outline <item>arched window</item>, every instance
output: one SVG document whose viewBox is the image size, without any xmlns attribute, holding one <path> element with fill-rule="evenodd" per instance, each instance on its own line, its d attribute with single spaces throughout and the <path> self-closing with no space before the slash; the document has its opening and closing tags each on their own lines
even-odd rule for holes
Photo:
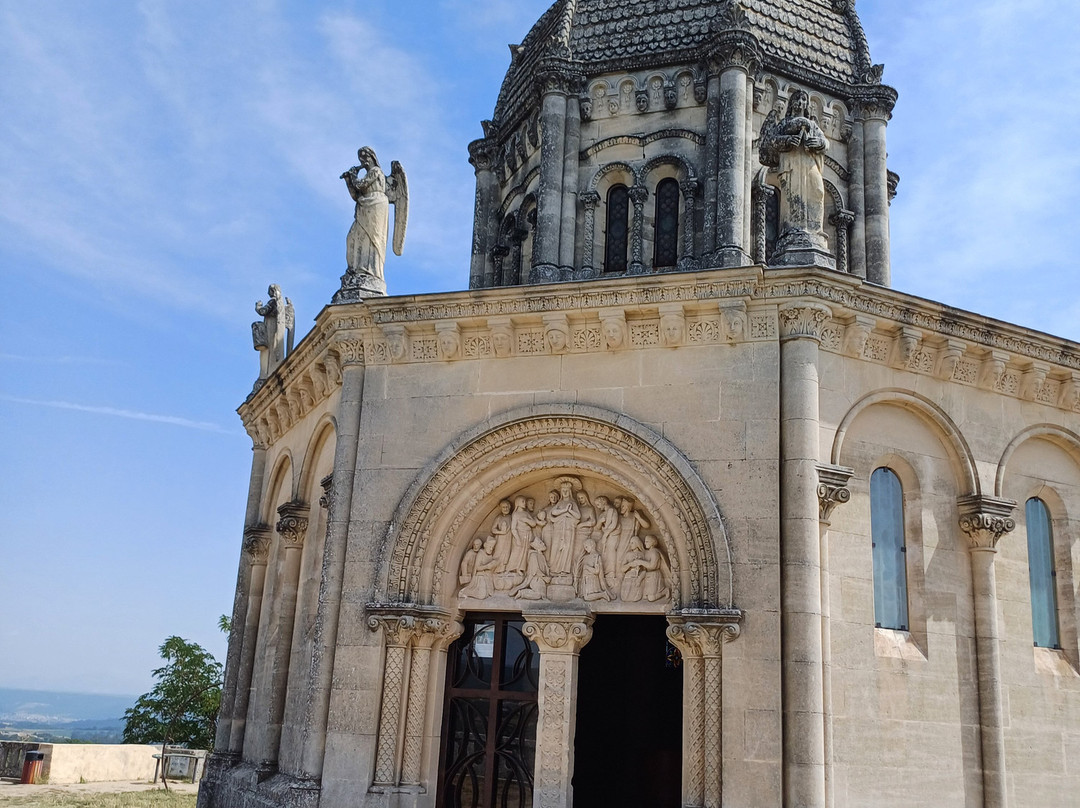
<svg viewBox="0 0 1080 808">
<path fill-rule="evenodd" d="M 678 257 L 678 245 L 680 188 L 677 180 L 670 178 L 663 180 L 658 184 L 656 194 L 654 268 L 676 267 Z"/>
<path fill-rule="evenodd" d="M 629 189 L 624 185 L 615 185 L 609 191 L 607 201 L 607 214 L 604 271 L 608 273 L 623 273 L 627 271 L 628 258 L 629 214 Z"/>
<path fill-rule="evenodd" d="M 1050 648 L 1060 648 L 1060 638 L 1052 528 L 1049 511 L 1045 503 L 1037 498 L 1030 498 L 1026 504 L 1026 522 L 1034 646 Z"/>
<path fill-rule="evenodd" d="M 870 480 L 871 524 L 873 555 L 873 582 L 875 609 L 875 626 L 908 631 L 908 610 L 907 579 L 902 486 L 898 476 L 889 468 L 879 468 L 873 472 Z"/>
</svg>

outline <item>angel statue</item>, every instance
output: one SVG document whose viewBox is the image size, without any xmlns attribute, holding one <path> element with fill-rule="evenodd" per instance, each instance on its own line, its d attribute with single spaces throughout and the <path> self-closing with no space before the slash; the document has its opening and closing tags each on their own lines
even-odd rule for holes
<svg viewBox="0 0 1080 808">
<path fill-rule="evenodd" d="M 393 239 L 393 250 L 396 255 L 401 255 L 405 238 L 408 212 L 408 190 L 405 172 L 398 161 L 392 162 L 390 177 L 384 174 L 373 149 L 365 146 L 358 150 L 359 164 L 341 174 L 355 203 L 355 218 L 347 237 L 347 270 L 340 289 L 333 297 L 333 303 L 357 302 L 367 296 L 386 296 L 384 272 L 389 225 L 389 205 L 393 202 L 395 209 Z"/>
<path fill-rule="evenodd" d="M 804 90 L 795 90 L 790 97 L 785 116 L 781 119 L 777 110 L 770 112 L 762 127 L 760 141 L 760 161 L 772 169 L 768 177 L 778 185 L 780 193 L 780 231 L 775 253 L 777 257 L 775 263 L 785 265 L 812 265 L 836 268 L 824 230 L 825 206 L 825 192 L 823 174 L 824 155 L 828 148 L 828 140 L 816 121 L 809 117 L 809 96 Z"/>
<path fill-rule="evenodd" d="M 293 305 L 289 299 L 284 297 L 279 284 L 271 284 L 268 289 L 269 298 L 265 305 L 261 300 L 256 303 L 255 310 L 257 314 L 263 317 L 263 322 L 252 322 L 252 335 L 254 347 L 260 354 L 260 372 L 256 386 L 256 390 L 273 374 L 292 350 L 295 330 L 295 317 Z"/>
</svg>

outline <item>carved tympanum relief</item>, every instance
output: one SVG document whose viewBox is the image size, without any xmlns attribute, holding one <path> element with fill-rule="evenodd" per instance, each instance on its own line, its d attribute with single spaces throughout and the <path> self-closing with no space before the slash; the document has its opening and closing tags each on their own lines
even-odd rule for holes
<svg viewBox="0 0 1080 808">
<path fill-rule="evenodd" d="M 509 601 L 567 601 L 580 598 L 599 610 L 619 604 L 666 605 L 672 597 L 672 573 L 668 557 L 657 536 L 655 521 L 640 509 L 633 495 L 614 491 L 612 485 L 575 476 L 562 476 L 545 484 L 530 486 L 499 502 L 495 512 L 482 523 L 486 526 L 466 550 L 458 567 L 459 597 L 475 600 L 505 599 Z"/>
</svg>

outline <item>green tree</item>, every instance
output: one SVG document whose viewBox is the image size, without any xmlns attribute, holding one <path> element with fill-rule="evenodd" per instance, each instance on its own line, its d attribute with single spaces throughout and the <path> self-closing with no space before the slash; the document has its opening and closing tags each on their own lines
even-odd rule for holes
<svg viewBox="0 0 1080 808">
<path fill-rule="evenodd" d="M 126 725 L 123 734 L 123 743 L 169 743 L 196 749 L 212 749 L 216 720 L 221 701 L 222 667 L 202 646 L 172 635 L 159 647 L 160 655 L 168 664 L 152 671 L 157 682 L 152 690 L 139 698 L 134 707 L 125 711 Z"/>
</svg>

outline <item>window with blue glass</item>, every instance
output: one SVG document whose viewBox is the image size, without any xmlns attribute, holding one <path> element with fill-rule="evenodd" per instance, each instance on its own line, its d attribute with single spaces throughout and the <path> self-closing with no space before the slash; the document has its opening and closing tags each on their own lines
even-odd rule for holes
<svg viewBox="0 0 1080 808">
<path fill-rule="evenodd" d="M 1060 638 L 1052 525 L 1049 510 L 1045 503 L 1037 498 L 1030 498 L 1026 504 L 1026 521 L 1034 646 L 1060 649 Z"/>
<path fill-rule="evenodd" d="M 615 185 L 610 189 L 607 199 L 607 214 L 604 271 L 608 273 L 626 273 L 628 265 L 629 228 L 629 189 L 624 185 Z"/>
<path fill-rule="evenodd" d="M 870 479 L 871 522 L 873 562 L 873 581 L 876 627 L 908 631 L 908 605 L 905 532 L 903 506 L 903 489 L 899 478 L 892 470 L 883 467 L 874 471 Z"/>
</svg>

